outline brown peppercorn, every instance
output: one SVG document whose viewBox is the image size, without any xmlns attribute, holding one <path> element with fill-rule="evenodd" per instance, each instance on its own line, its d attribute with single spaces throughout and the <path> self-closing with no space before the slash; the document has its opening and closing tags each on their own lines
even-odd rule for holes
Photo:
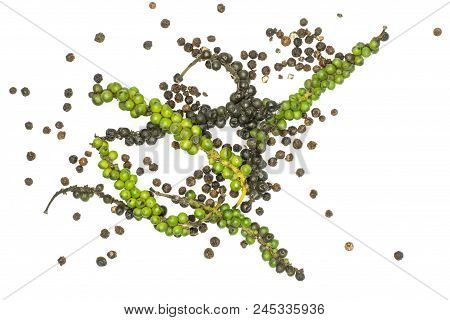
<svg viewBox="0 0 450 320">
<path fill-rule="evenodd" d="M 63 111 L 66 112 L 67 112 L 71 111 L 72 107 L 73 106 L 69 103 L 64 103 L 63 107 Z"/>
<path fill-rule="evenodd" d="M 66 61 L 69 62 L 73 62 L 75 59 L 75 55 L 72 53 L 68 53 L 66 56 Z"/>
<path fill-rule="evenodd" d="M 274 183 L 272 186 L 272 190 L 275 192 L 279 192 L 281 189 L 281 187 L 279 183 Z"/>
<path fill-rule="evenodd" d="M 115 233 L 118 235 L 123 235 L 125 231 L 123 227 L 121 226 L 115 226 Z"/>
<path fill-rule="evenodd" d="M 180 46 L 184 46 L 185 44 L 186 43 L 184 38 L 182 37 L 181 37 L 177 39 L 177 44 Z M 165 90 L 167 89 L 163 89 L 161 90 Z"/>
<path fill-rule="evenodd" d="M 164 183 L 162 186 L 162 189 L 164 193 L 168 193 L 172 190 L 172 186 L 168 183 Z"/>
<path fill-rule="evenodd" d="M 279 159 L 283 159 L 285 156 L 285 152 L 281 150 L 278 150 L 275 155 L 276 158 Z"/>
<path fill-rule="evenodd" d="M 352 251 L 354 247 L 353 243 L 352 242 L 349 242 L 345 243 L 345 250 L 350 251 Z"/>
<path fill-rule="evenodd" d="M 311 193 L 309 194 L 312 199 L 315 199 L 316 198 L 318 194 L 317 190 L 313 189 L 309 192 Z"/>
<path fill-rule="evenodd" d="M 288 47 L 291 43 L 291 41 L 290 37 L 286 36 L 284 36 L 281 41 L 281 44 L 286 47 L 287 45 Z"/>
<path fill-rule="evenodd" d="M 152 182 L 155 187 L 157 187 L 161 186 L 161 180 L 157 178 L 154 178 Z"/>
<path fill-rule="evenodd" d="M 73 94 L 73 90 L 70 88 L 68 88 L 64 90 L 64 96 L 67 98 L 71 98 Z"/>
<path fill-rule="evenodd" d="M 117 255 L 116 251 L 111 250 L 111 252 L 110 250 L 107 254 L 107 256 L 109 259 L 113 259 L 117 257 Z"/>
<path fill-rule="evenodd" d="M 303 27 L 307 25 L 308 24 L 308 20 L 306 18 L 302 18 L 300 21 L 300 25 Z"/>
<path fill-rule="evenodd" d="M 148 40 L 143 43 L 143 47 L 145 50 L 149 50 L 151 49 L 153 44 L 152 45 L 152 41 Z"/>
<path fill-rule="evenodd" d="M 25 128 L 28 130 L 32 130 L 33 128 L 33 123 L 28 121 L 28 122 L 25 123 Z"/>
<path fill-rule="evenodd" d="M 317 147 L 317 143 L 313 141 L 309 141 L 307 144 L 307 146 L 309 150 L 313 150 Z"/>
<path fill-rule="evenodd" d="M 285 160 L 289 162 L 291 162 L 292 161 L 294 157 L 292 153 L 290 153 L 286 155 Z"/>
<path fill-rule="evenodd" d="M 322 114 L 319 118 L 320 123 L 321 122 L 324 122 L 326 119 L 327 118 L 323 115 Z"/>
<path fill-rule="evenodd" d="M 123 166 L 123 167 L 127 169 L 131 169 L 132 165 L 132 163 L 128 161 L 124 163 Z"/>
<path fill-rule="evenodd" d="M 396 251 L 394 254 L 394 258 L 398 261 L 402 260 L 404 255 L 403 256 L 403 252 L 399 251 Z"/>
<path fill-rule="evenodd" d="M 434 28 L 433 33 L 434 36 L 440 36 L 442 33 L 442 29 L 440 28 Z"/>
<path fill-rule="evenodd" d="M 70 182 L 68 178 L 66 177 L 62 177 L 60 180 L 61 184 L 64 186 L 68 186 Z"/>
<path fill-rule="evenodd" d="M 58 140 L 62 140 L 65 139 L 66 135 L 66 132 L 64 131 L 59 131 L 57 134 L 57 136 Z"/>
<path fill-rule="evenodd" d="M 221 3 L 217 5 L 217 10 L 219 13 L 223 13 L 225 10 L 225 6 Z"/>
<path fill-rule="evenodd" d="M 332 109 L 331 111 L 331 115 L 334 116 L 336 116 L 338 114 L 338 110 L 336 109 Z"/>
<path fill-rule="evenodd" d="M 160 24 L 162 28 L 168 28 L 170 25 L 170 21 L 167 19 L 162 19 Z"/>
<path fill-rule="evenodd" d="M 13 87 L 12 87 L 9 89 L 9 93 L 13 95 L 17 93 L 17 88 Z"/>
<path fill-rule="evenodd" d="M 193 46 L 198 48 L 199 46 L 200 48 L 201 43 L 201 39 L 197 37 L 193 39 L 192 44 Z"/>
<path fill-rule="evenodd" d="M 89 163 L 88 162 L 87 158 L 83 157 L 81 158 L 80 158 L 78 162 L 80 166 L 85 166 Z"/>
<path fill-rule="evenodd" d="M 81 214 L 79 212 L 75 212 L 77 213 L 74 213 L 72 217 L 74 221 L 79 221 L 81 217 Z"/>
<path fill-rule="evenodd" d="M 21 92 L 22 96 L 26 97 L 30 95 L 30 91 L 29 88 L 25 87 L 24 86 L 21 90 Z"/>
<path fill-rule="evenodd" d="M 152 171 L 157 171 L 159 166 L 157 165 L 159 164 L 153 163 L 149 165 L 149 170 Z"/>
<path fill-rule="evenodd" d="M 100 233 L 100 237 L 104 238 L 102 239 L 107 239 L 110 235 L 110 233 L 108 229 L 102 229 Z"/>
<path fill-rule="evenodd" d="M 210 42 L 215 42 L 216 41 L 216 37 L 214 35 L 210 35 L 207 37 L 207 41 Z"/>
<path fill-rule="evenodd" d="M 33 151 L 29 151 L 28 153 L 27 151 L 26 157 L 28 161 L 32 161 L 36 159 L 36 155 Z"/>
<path fill-rule="evenodd" d="M 140 167 L 136 169 L 136 174 L 137 176 L 141 176 L 143 175 L 145 171 L 144 172 L 144 168 Z"/>
<path fill-rule="evenodd" d="M 121 160 L 124 162 L 128 162 L 130 160 L 130 156 L 126 154 L 122 154 L 121 156 Z"/>
<path fill-rule="evenodd" d="M 149 3 L 149 8 L 151 9 L 155 9 L 156 7 L 156 3 L 152 1 L 152 2 Z"/>
<path fill-rule="evenodd" d="M 325 211 L 325 215 L 327 218 L 331 218 L 333 216 L 333 212 L 331 210 L 327 210 Z"/>
<path fill-rule="evenodd" d="M 220 244 L 220 239 L 217 237 L 213 237 L 210 239 L 210 243 L 212 247 L 218 247 Z"/>
<path fill-rule="evenodd" d="M 298 128 L 298 132 L 301 133 L 305 133 L 307 128 L 306 127 L 305 125 L 300 125 Z"/>
<path fill-rule="evenodd" d="M 210 248 L 208 248 L 204 250 L 204 257 L 207 259 L 212 259 L 214 256 L 214 251 Z"/>
<path fill-rule="evenodd" d="M 59 257 L 57 261 L 60 266 L 63 266 L 66 262 L 66 258 L 64 256 L 60 256 L 62 257 Z"/>
<path fill-rule="evenodd" d="M 189 187 L 191 187 L 195 185 L 196 181 L 197 180 L 193 177 L 191 176 L 187 178 L 186 179 L 186 185 Z"/>
<path fill-rule="evenodd" d="M 303 144 L 301 140 L 299 139 L 294 139 L 292 145 L 294 149 L 301 149 Z"/>
<path fill-rule="evenodd" d="M 314 118 L 318 118 L 321 114 L 321 113 L 320 109 L 316 108 L 313 108 L 311 111 L 311 113 Z"/>
<path fill-rule="evenodd" d="M 258 207 L 255 211 L 258 216 L 259 216 L 263 215 L 264 211 L 265 210 L 261 207 Z"/>
<path fill-rule="evenodd" d="M 64 126 L 64 124 L 60 121 L 59 121 L 55 123 L 55 127 L 58 129 L 62 129 Z"/>
<path fill-rule="evenodd" d="M 302 168 L 300 168 L 296 170 L 296 174 L 298 177 L 302 177 L 305 173 L 304 169 Z"/>
<path fill-rule="evenodd" d="M 82 173 L 84 170 L 82 166 L 78 165 L 79 166 L 75 166 L 77 167 L 75 168 L 77 173 Z"/>
<path fill-rule="evenodd" d="M 96 34 L 94 40 L 96 41 L 94 42 L 102 43 L 105 39 L 105 35 L 101 32 Z"/>
<path fill-rule="evenodd" d="M 330 46 L 327 46 L 325 51 L 326 51 L 327 54 L 332 55 L 336 52 L 335 51 L 334 47 Z"/>
<path fill-rule="evenodd" d="M 24 181 L 27 186 L 31 186 L 33 183 L 33 179 L 31 178 L 26 178 Z"/>
<path fill-rule="evenodd" d="M 88 150 L 84 152 L 84 155 L 87 157 L 91 157 L 92 156 L 92 152 Z"/>
<path fill-rule="evenodd" d="M 151 164 L 152 162 L 151 158 L 149 157 L 144 157 L 143 160 L 143 164 L 147 166 Z"/>
</svg>

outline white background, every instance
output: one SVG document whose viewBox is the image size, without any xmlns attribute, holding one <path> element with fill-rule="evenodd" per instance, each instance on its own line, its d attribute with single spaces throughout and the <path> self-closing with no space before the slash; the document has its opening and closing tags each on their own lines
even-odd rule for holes
<svg viewBox="0 0 450 320">
<path fill-rule="evenodd" d="M 317 104 L 328 117 L 326 122 L 314 125 L 307 138 L 320 143 L 315 151 L 302 151 L 310 173 L 299 179 L 292 173 L 296 166 L 270 176 L 272 180 L 320 213 L 331 208 L 336 215 L 328 222 L 285 193 L 274 194 L 271 203 L 262 203 L 266 214 L 254 219 L 268 225 L 286 249 L 293 264 L 305 267 L 306 279 L 303 283 L 276 273 L 262 262 L 257 247 L 239 248 L 240 236 L 232 237 L 212 225 L 208 234 L 180 240 L 161 236 L 146 222 L 122 222 L 126 230 L 123 236 L 112 235 L 108 240 L 97 239 L 70 257 L 64 267 L 56 267 L 0 303 L 0 319 L 23 319 L 27 317 L 77 319 L 81 316 L 101 316 L 112 319 L 126 319 L 122 307 L 126 305 L 184 305 L 241 306 L 243 318 L 251 318 L 254 303 L 324 303 L 326 312 L 320 319 L 374 319 L 399 317 L 413 319 L 448 319 L 448 301 L 395 266 L 401 267 L 445 297 L 450 295 L 449 221 L 450 159 L 449 102 L 449 5 L 402 35 L 406 30 L 443 5 L 444 1 L 223 1 L 227 10 L 221 15 L 216 10 L 217 1 L 157 1 L 157 10 L 149 10 L 147 1 L 49 1 L 10 0 L 5 3 L 68 45 L 69 49 L 0 3 L 0 32 L 1 38 L 0 81 L 2 152 L 0 159 L 2 171 L 0 218 L 0 296 L 5 297 L 53 265 L 60 255 L 68 255 L 96 236 L 102 228 L 114 225 L 120 219 L 97 199 L 86 204 L 67 197 L 58 198 L 47 217 L 42 211 L 51 195 L 60 187 L 59 178 L 67 175 L 73 183 L 84 184 L 103 182 L 94 156 L 84 175 L 77 175 L 66 159 L 71 153 L 83 154 L 95 133 L 102 134 L 107 127 L 125 126 L 137 128 L 145 123 L 144 119 L 133 120 L 113 105 L 94 107 L 87 98 L 93 75 L 101 69 L 79 56 L 84 56 L 111 74 L 103 73 L 106 81 L 114 80 L 111 75 L 130 85 L 136 85 L 147 97 L 162 96 L 157 84 L 184 68 L 192 59 L 175 44 L 180 35 L 190 39 L 215 34 L 218 45 L 235 56 L 243 49 L 265 50 L 273 60 L 288 56 L 288 50 L 276 57 L 277 42 L 267 42 L 265 31 L 268 26 L 280 27 L 287 32 L 298 29 L 300 17 L 307 17 L 311 27 L 323 27 L 326 42 L 345 52 L 358 41 L 367 41 L 387 24 L 393 41 L 358 69 L 343 86 L 323 96 Z M 216 106 L 224 103 L 232 89 L 231 79 L 222 72 L 214 73 L 199 66 L 184 79 L 210 94 L 205 102 Z M 189 162 L 192 171 L 203 163 L 169 148 L 167 140 L 158 143 L 160 172 L 148 174 L 141 178 L 141 187 L 148 186 L 155 175 L 173 184 L 188 176 L 172 169 L 175 162 Z M 267 84 L 257 83 L 260 96 L 281 100 L 296 90 L 304 81 L 303 75 L 296 74 L 294 80 L 277 81 L 273 75 Z M 212 261 L 204 260 L 203 252 L 214 234 L 223 240 Z M 112 249 L 118 251 L 118 257 L 104 268 L 97 268 L 94 259 Z M 62 112 L 64 88 L 74 88 L 71 113 Z M 31 96 L 9 95 L 9 86 L 30 87 Z M 54 122 L 64 121 L 67 139 L 58 142 Z M 139 150 L 126 148 L 118 141 L 118 149 L 128 152 L 136 164 Z M 92 41 L 96 32 L 104 32 L 107 38 L 102 45 Z M 30 163 L 24 157 L 29 150 L 37 152 L 37 159 Z M 393 252 L 402 250 L 406 256 L 399 263 L 393 259 Z M 65 54 L 77 51 L 74 63 L 65 63 Z M 162 29 L 159 22 L 164 18 L 171 19 L 170 29 Z M 153 40 L 153 48 L 148 52 L 141 47 L 145 40 Z M 343 249 L 346 241 L 354 241 L 355 247 L 351 253 Z M 312 201 L 308 195 L 311 188 L 319 190 L 319 197 Z M 437 25 L 443 29 L 442 37 L 433 37 L 432 31 Z M 47 125 L 53 128 L 51 136 L 42 135 L 42 128 Z M 35 182 L 32 187 L 25 187 L 23 181 L 29 175 Z M 35 127 L 31 132 L 24 129 L 25 121 L 32 121 Z M 80 222 L 74 222 L 71 217 L 78 210 L 82 215 Z M 331 118 L 328 110 L 338 107 L 339 116 Z M 259 315 L 261 319 L 283 317 Z M 352 237 L 334 225 L 330 221 L 357 238 Z M 382 258 L 364 244 L 386 257 Z"/>
</svg>

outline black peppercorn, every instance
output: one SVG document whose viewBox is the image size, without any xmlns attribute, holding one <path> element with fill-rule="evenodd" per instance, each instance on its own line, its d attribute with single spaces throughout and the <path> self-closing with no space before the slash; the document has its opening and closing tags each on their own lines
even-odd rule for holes
<svg viewBox="0 0 450 320">
<path fill-rule="evenodd" d="M 107 265 L 107 260 L 103 257 L 99 257 L 96 259 L 96 263 L 99 267 L 103 267 Z"/>
<path fill-rule="evenodd" d="M 103 239 L 107 239 L 109 237 L 110 233 L 108 229 L 102 229 L 100 233 L 100 237 L 105 238 Z"/>
</svg>

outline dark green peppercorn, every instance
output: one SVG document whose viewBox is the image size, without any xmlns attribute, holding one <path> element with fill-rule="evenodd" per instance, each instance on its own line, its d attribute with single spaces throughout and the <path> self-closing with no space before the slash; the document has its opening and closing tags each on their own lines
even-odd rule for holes
<svg viewBox="0 0 450 320">
<path fill-rule="evenodd" d="M 103 267 L 107 265 L 107 260 L 103 257 L 97 257 L 96 262 L 96 263 L 99 267 Z"/>
</svg>

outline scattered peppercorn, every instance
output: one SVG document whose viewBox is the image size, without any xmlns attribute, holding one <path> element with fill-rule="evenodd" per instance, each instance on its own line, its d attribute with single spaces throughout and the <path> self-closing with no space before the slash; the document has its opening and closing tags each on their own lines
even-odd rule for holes
<svg viewBox="0 0 450 320">
<path fill-rule="evenodd" d="M 350 251 L 352 251 L 354 247 L 353 243 L 352 242 L 349 242 L 345 243 L 345 250 Z"/>
<path fill-rule="evenodd" d="M 9 90 L 9 93 L 13 95 L 17 93 L 17 89 L 15 87 L 11 87 Z"/>
<path fill-rule="evenodd" d="M 33 128 L 33 123 L 28 121 L 28 122 L 25 123 L 25 128 L 28 130 L 32 130 Z"/>
<path fill-rule="evenodd" d="M 76 221 L 80 220 L 81 216 L 82 215 L 78 212 L 77 212 L 75 213 L 74 213 L 72 217 L 74 221 Z"/>
<path fill-rule="evenodd" d="M 433 32 L 434 36 L 440 36 L 442 33 L 442 29 L 440 28 L 434 28 Z"/>
<path fill-rule="evenodd" d="M 66 258 L 64 256 L 60 256 L 62 257 L 59 257 L 57 261 L 60 266 L 63 266 L 66 262 Z"/>
<path fill-rule="evenodd" d="M 224 5 L 221 3 L 217 5 L 217 10 L 219 13 L 223 13 L 225 10 L 225 5 Z"/>
<path fill-rule="evenodd" d="M 125 231 L 123 227 L 121 226 L 115 226 L 115 233 L 118 235 L 123 235 Z"/>
<path fill-rule="evenodd" d="M 102 229 L 100 233 L 100 236 L 105 239 L 107 239 L 110 235 L 110 233 L 108 229 Z"/>
<path fill-rule="evenodd" d="M 167 19 L 162 19 L 161 22 L 161 27 L 164 28 L 168 28 L 170 25 L 170 21 Z"/>
<path fill-rule="evenodd" d="M 111 252 L 110 250 L 107 254 L 107 257 L 110 259 L 114 259 L 118 256 L 117 255 L 116 251 L 111 250 Z"/>
<path fill-rule="evenodd" d="M 105 35 L 101 32 L 96 34 L 94 40 L 99 43 L 100 43 L 104 42 L 105 38 Z"/>
<path fill-rule="evenodd" d="M 152 48 L 152 41 L 145 41 L 143 44 L 144 49 L 149 50 Z"/>
<path fill-rule="evenodd" d="M 404 255 L 403 256 L 403 252 L 399 251 L 396 251 L 394 254 L 394 258 L 398 261 L 402 260 Z"/>
<path fill-rule="evenodd" d="M 96 259 L 96 263 L 99 267 L 103 267 L 107 265 L 107 260 L 103 257 L 99 257 Z"/>
<path fill-rule="evenodd" d="M 331 218 L 333 216 L 333 212 L 330 210 L 326 210 L 325 215 L 327 218 Z"/>
<path fill-rule="evenodd" d="M 66 132 L 64 131 L 59 131 L 57 134 L 57 136 L 58 140 L 62 140 L 65 139 L 66 135 Z"/>
<path fill-rule="evenodd" d="M 78 162 L 80 166 L 85 166 L 89 163 L 88 162 L 87 158 L 83 157 L 81 158 L 80 158 Z"/>
<path fill-rule="evenodd" d="M 33 179 L 31 178 L 26 178 L 24 181 L 27 186 L 31 186 L 33 183 Z"/>
<path fill-rule="evenodd" d="M 151 9 L 155 9 L 156 7 L 156 3 L 152 1 L 152 2 L 149 3 L 149 8 Z"/>
<path fill-rule="evenodd" d="M 69 103 L 64 103 L 63 107 L 63 111 L 67 112 L 71 111 L 72 107 L 73 106 Z"/>
<path fill-rule="evenodd" d="M 317 190 L 313 189 L 310 191 L 310 196 L 313 200 L 314 199 L 316 198 L 318 194 Z"/>
<path fill-rule="evenodd" d="M 214 256 L 214 251 L 210 248 L 208 248 L 204 250 L 204 257 L 207 259 L 212 259 Z"/>
<path fill-rule="evenodd" d="M 36 159 L 36 155 L 33 151 L 29 151 L 28 153 L 27 151 L 26 157 L 28 161 L 32 161 Z"/>
<path fill-rule="evenodd" d="M 60 180 L 61 184 L 64 186 L 68 186 L 70 182 L 68 178 L 66 177 L 62 177 Z"/>
<path fill-rule="evenodd" d="M 66 61 L 69 62 L 73 62 L 75 59 L 75 55 L 72 53 L 68 53 L 66 56 Z"/>
<path fill-rule="evenodd" d="M 71 98 L 73 94 L 73 90 L 71 88 L 67 88 L 66 90 L 65 88 L 64 95 L 66 98 Z"/>
<path fill-rule="evenodd" d="M 43 133 L 45 134 L 49 134 L 51 131 L 50 127 L 46 126 L 43 128 Z"/>
<path fill-rule="evenodd" d="M 210 243 L 212 247 L 218 247 L 220 244 L 220 239 L 217 237 L 213 237 L 210 239 Z"/>
<path fill-rule="evenodd" d="M 302 177 L 305 173 L 304 169 L 300 168 L 296 170 L 296 174 L 298 177 Z"/>
<path fill-rule="evenodd" d="M 310 150 L 314 150 L 316 148 L 317 144 L 317 143 L 313 141 L 309 141 L 307 144 L 308 149 Z"/>
<path fill-rule="evenodd" d="M 21 90 L 22 95 L 25 97 L 29 96 L 30 95 L 30 91 L 27 87 L 23 87 Z"/>
<path fill-rule="evenodd" d="M 60 121 L 59 121 L 55 123 L 55 127 L 58 129 L 62 129 L 64 126 L 64 124 Z"/>
</svg>

